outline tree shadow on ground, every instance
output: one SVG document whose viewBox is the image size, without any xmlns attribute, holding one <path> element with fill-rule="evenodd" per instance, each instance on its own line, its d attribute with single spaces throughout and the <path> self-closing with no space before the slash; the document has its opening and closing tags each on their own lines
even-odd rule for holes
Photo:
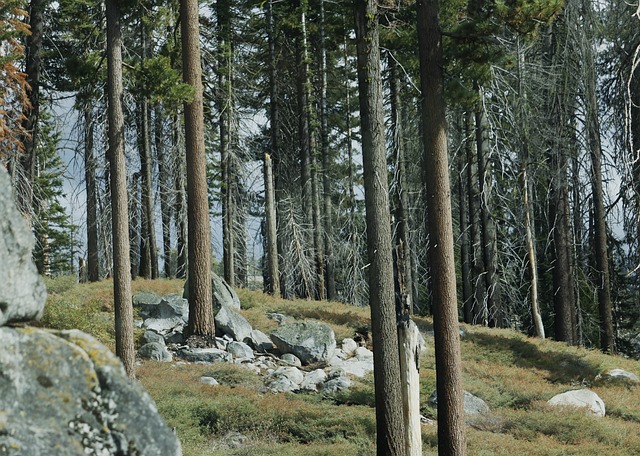
<svg viewBox="0 0 640 456">
<path fill-rule="evenodd" d="M 475 332 L 468 332 L 464 339 L 466 342 L 470 342 L 487 349 L 494 353 L 502 354 L 506 362 L 510 357 L 513 365 L 526 369 L 535 369 L 547 371 L 547 380 L 553 383 L 582 383 L 586 380 L 590 383 L 600 372 L 597 365 L 587 360 L 585 356 L 575 352 L 571 347 L 563 346 L 558 342 L 549 342 L 558 344 L 557 349 L 541 349 L 539 344 L 518 335 L 490 334 Z"/>
</svg>

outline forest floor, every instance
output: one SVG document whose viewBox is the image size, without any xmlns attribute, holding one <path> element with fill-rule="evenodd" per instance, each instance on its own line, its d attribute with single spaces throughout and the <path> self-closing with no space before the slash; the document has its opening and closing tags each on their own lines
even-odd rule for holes
<svg viewBox="0 0 640 456">
<path fill-rule="evenodd" d="M 607 380 L 603 374 L 617 367 L 640 376 L 640 362 L 547 340 L 543 341 L 527 337 L 514 331 L 461 325 L 465 333 L 461 340 L 464 389 L 485 400 L 491 408 L 491 413 L 466 420 L 469 455 L 640 455 L 640 384 Z M 173 361 L 168 363 L 140 360 L 136 376 L 155 401 L 160 413 L 181 439 L 185 456 L 232 455 L 311 455 L 375 455 L 375 415 L 372 376 L 356 381 L 351 389 L 330 396 L 317 393 L 265 393 L 261 377 L 249 370 L 234 364 L 197 365 Z M 42 326 L 60 329 L 77 328 L 95 336 L 111 349 L 115 347 L 112 312 L 113 290 L 111 281 L 78 285 L 72 276 L 47 280 L 49 295 Z M 333 327 L 338 341 L 354 336 L 356 329 L 369 325 L 369 309 L 336 303 L 276 299 L 257 291 L 237 290 L 244 308 L 241 312 L 254 327 L 268 334 L 278 324 L 265 316 L 272 311 L 298 319 L 311 319 L 325 322 Z M 433 421 L 422 426 L 423 455 L 437 455 L 437 435 L 436 410 L 428 406 L 428 399 L 435 388 L 435 364 L 431 322 L 429 318 L 416 317 L 417 325 L 426 336 L 427 348 L 422 354 L 420 374 L 422 414 Z M 602 398 L 606 406 L 606 417 L 598 418 L 579 410 L 550 408 L 546 402 L 557 393 L 588 387 Z M 138 280 L 133 281 L 133 292 L 145 291 L 163 295 L 182 292 L 183 282 L 178 280 Z M 213 376 L 221 385 L 211 386 L 200 383 L 201 376 Z"/>
</svg>

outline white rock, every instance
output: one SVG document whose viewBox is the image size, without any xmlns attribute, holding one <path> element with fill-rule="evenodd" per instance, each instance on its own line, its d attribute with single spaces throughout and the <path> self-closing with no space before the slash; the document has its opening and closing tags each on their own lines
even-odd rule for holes
<svg viewBox="0 0 640 456">
<path fill-rule="evenodd" d="M 314 391 L 318 391 L 319 387 L 327 380 L 327 374 L 321 369 L 317 369 L 306 374 L 302 383 L 301 384 L 301 389 L 305 390 Z"/>
<path fill-rule="evenodd" d="M 368 373 L 373 371 L 374 369 L 373 359 L 367 360 L 360 360 L 357 358 L 350 358 L 342 363 L 341 367 L 343 368 L 346 373 L 357 377 L 361 378 L 367 375 Z"/>
<path fill-rule="evenodd" d="M 202 376 L 200 379 L 200 383 L 202 384 L 214 386 L 219 385 L 219 383 L 215 378 L 207 376 Z"/>
<path fill-rule="evenodd" d="M 344 377 L 340 377 L 329 380 L 322 387 L 322 392 L 329 394 L 335 393 L 342 390 L 347 389 L 351 386 L 351 382 L 348 378 Z"/>
<path fill-rule="evenodd" d="M 373 360 L 373 352 L 369 350 L 365 347 L 358 347 L 355 352 L 355 355 L 358 360 L 361 361 Z"/>
<path fill-rule="evenodd" d="M 548 401 L 548 404 L 555 406 L 566 407 L 573 407 L 586 408 L 593 414 L 599 417 L 605 417 L 605 405 L 601 398 L 593 391 L 586 389 L 582 389 L 580 390 L 572 390 L 555 396 Z"/>
<path fill-rule="evenodd" d="M 637 384 L 640 380 L 637 375 L 622 369 L 617 368 L 607 372 L 606 376 L 614 379 L 618 379 L 627 380 Z"/>
<path fill-rule="evenodd" d="M 249 360 L 254 359 L 254 352 L 246 343 L 233 341 L 228 343 L 227 347 L 227 351 L 232 354 L 234 358 L 241 359 L 247 359 Z"/>
<path fill-rule="evenodd" d="M 171 332 L 176 328 L 180 328 L 184 326 L 184 323 L 182 319 L 178 317 L 174 317 L 170 318 L 149 318 L 144 321 L 143 326 L 148 329 L 156 332 L 163 335 Z"/>
<path fill-rule="evenodd" d="M 342 340 L 342 349 L 344 353 L 348 356 L 353 356 L 358 346 L 354 339 L 350 338 L 346 338 Z"/>
<path fill-rule="evenodd" d="M 297 385 L 300 385 L 304 379 L 304 375 L 302 371 L 295 367 L 282 366 L 275 370 L 271 377 L 283 377 L 287 378 L 293 382 Z"/>
<path fill-rule="evenodd" d="M 302 364 L 299 358 L 296 356 L 290 353 L 286 353 L 281 356 L 282 361 L 284 361 L 291 365 L 296 367 L 300 367 Z"/>
</svg>

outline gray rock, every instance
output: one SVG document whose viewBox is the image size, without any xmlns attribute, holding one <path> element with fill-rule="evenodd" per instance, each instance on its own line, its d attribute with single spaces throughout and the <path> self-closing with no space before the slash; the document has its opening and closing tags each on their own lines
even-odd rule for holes
<svg viewBox="0 0 640 456">
<path fill-rule="evenodd" d="M 605 377 L 610 379 L 627 381 L 631 383 L 636 383 L 640 382 L 640 380 L 637 375 L 622 369 L 613 369 L 606 373 Z"/>
<path fill-rule="evenodd" d="M 219 385 L 219 383 L 215 378 L 207 376 L 203 376 L 201 377 L 200 378 L 200 383 L 202 384 L 214 386 Z"/>
<path fill-rule="evenodd" d="M 582 389 L 580 390 L 574 390 L 559 394 L 555 396 L 548 401 L 548 405 L 563 407 L 571 407 L 586 408 L 589 412 L 598 417 L 605 417 L 605 405 L 601 398 L 593 391 L 586 389 Z"/>
<path fill-rule="evenodd" d="M 167 318 L 178 317 L 182 319 L 185 323 L 188 322 L 189 310 L 189 304 L 187 300 L 177 295 L 169 295 L 164 297 L 163 297 L 156 310 L 157 314 L 150 316 L 158 318 Z"/>
<path fill-rule="evenodd" d="M 341 349 L 340 348 L 336 348 L 334 351 L 334 353 L 333 357 L 336 357 L 341 360 L 344 360 L 350 357 L 350 356 Z M 331 364 L 331 362 L 328 363 Z"/>
<path fill-rule="evenodd" d="M 162 297 L 157 295 L 153 293 L 145 292 L 140 292 L 133 295 L 132 300 L 134 308 L 137 308 L 140 316 L 144 319 L 151 317 L 155 313 L 158 306 L 162 300 Z"/>
<path fill-rule="evenodd" d="M 467 416 L 471 415 L 475 415 L 484 414 L 490 412 L 490 408 L 486 402 L 480 398 L 464 390 L 464 412 Z M 437 407 L 438 400 L 437 395 L 437 391 L 434 391 L 429 398 L 429 402 L 432 406 Z"/>
<path fill-rule="evenodd" d="M 342 340 L 342 344 L 341 346 L 344 353 L 348 356 L 353 356 L 358 346 L 354 339 L 350 338 L 346 338 Z"/>
<path fill-rule="evenodd" d="M 271 340 L 266 334 L 259 330 L 253 329 L 251 333 L 251 344 L 256 351 L 263 352 L 270 352 L 274 350 L 275 346 Z"/>
<path fill-rule="evenodd" d="M 31 231 L 14 203 L 12 187 L 6 169 L 0 165 L 0 237 L 0 275 L 2 282 L 0 289 L 0 326 L 13 322 L 35 320 L 41 317 L 47 296 L 46 289 L 38 273 L 32 258 L 32 251 L 35 241 Z"/>
<path fill-rule="evenodd" d="M 230 431 L 221 439 L 220 443 L 222 447 L 230 449 L 237 449 L 246 446 L 248 441 L 248 437 L 236 431 Z"/>
<path fill-rule="evenodd" d="M 289 379 L 285 377 L 278 377 L 267 382 L 267 386 L 274 392 L 291 392 L 298 391 L 301 387 L 297 384 L 296 384 Z"/>
<path fill-rule="evenodd" d="M 299 369 L 295 367 L 291 366 L 282 366 L 275 370 L 271 377 L 285 377 L 287 378 L 297 385 L 299 385 L 303 382 L 304 378 L 303 372 Z"/>
<path fill-rule="evenodd" d="M 268 318 L 279 323 L 280 324 L 285 324 L 287 319 L 286 316 L 280 313 L 273 312 L 267 314 L 267 318 Z"/>
<path fill-rule="evenodd" d="M 300 386 L 304 379 L 304 374 L 298 369 L 294 367 L 281 367 L 277 369 L 266 379 L 266 383 L 269 388 L 275 392 L 290 392 L 299 390 Z"/>
<path fill-rule="evenodd" d="M 172 317 L 170 318 L 148 318 L 143 322 L 143 327 L 153 331 L 159 334 L 164 335 L 168 334 L 174 331 L 180 327 L 180 331 L 185 326 L 185 322 L 181 318 L 177 317 Z"/>
<path fill-rule="evenodd" d="M 301 389 L 311 391 L 317 391 L 321 388 L 323 384 L 327 379 L 327 374 L 321 369 L 317 369 L 310 372 L 305 375 L 304 379 L 301 384 Z"/>
<path fill-rule="evenodd" d="M 350 388 L 352 383 L 348 378 L 344 377 L 338 377 L 327 381 L 321 388 L 321 392 L 328 394 L 333 394 L 339 391 L 344 390 Z"/>
<path fill-rule="evenodd" d="M 139 356 L 149 359 L 158 361 L 169 362 L 173 360 L 173 356 L 167 349 L 165 345 L 157 342 L 151 342 L 142 346 L 138 351 Z"/>
<path fill-rule="evenodd" d="M 146 343 L 154 342 L 158 343 L 162 345 L 166 345 L 165 340 L 165 338 L 161 335 L 155 332 L 156 331 L 146 330 L 142 337 L 143 344 L 148 344 Z"/>
<path fill-rule="evenodd" d="M 297 367 L 301 367 L 302 365 L 301 360 L 296 356 L 290 353 L 286 353 L 281 356 L 281 360 L 293 366 Z"/>
<path fill-rule="evenodd" d="M 358 361 L 373 361 L 373 356 L 374 358 L 373 352 L 369 350 L 365 347 L 358 347 L 355 351 L 355 357 L 356 357 Z"/>
<path fill-rule="evenodd" d="M 32 328 L 17 329 L 0 327 L 2 346 L 0 353 L 0 430 L 0 448 L 19 448 L 10 454 L 27 456 L 55 454 L 61 456 L 135 454 L 143 456 L 181 456 L 180 442 L 158 414 L 155 404 L 139 384 L 128 379 L 121 363 L 111 352 L 90 336 L 79 331 L 48 331 Z"/>
<path fill-rule="evenodd" d="M 229 286 L 224 279 L 212 272 L 212 289 L 213 301 L 212 303 L 214 312 L 218 312 L 222 307 L 229 307 L 237 310 L 241 309 L 241 304 L 238 296 L 234 289 Z M 189 284 L 188 277 L 183 289 L 183 298 L 188 300 L 189 296 Z"/>
<path fill-rule="evenodd" d="M 337 366 L 332 366 L 332 367 L 328 369 L 327 375 L 328 379 L 333 379 L 337 378 L 344 377 L 346 378 L 347 374 L 343 367 Z"/>
<path fill-rule="evenodd" d="M 241 359 L 254 359 L 255 357 L 253 350 L 246 344 L 242 342 L 233 341 L 228 343 L 227 347 L 227 351 L 232 354 L 234 358 Z"/>
<path fill-rule="evenodd" d="M 231 354 L 225 351 L 215 348 L 183 348 L 178 351 L 178 355 L 188 361 L 194 362 L 207 363 L 228 362 L 232 362 L 233 359 Z"/>
<path fill-rule="evenodd" d="M 336 342 L 334 332 L 328 325 L 312 321 L 298 323 L 284 324 L 280 326 L 271 334 L 271 338 L 278 349 L 283 353 L 292 353 L 298 357 L 304 365 L 316 362 L 327 362 L 333 355 L 336 346 Z"/>
<path fill-rule="evenodd" d="M 222 307 L 215 317 L 216 328 L 220 330 L 224 334 L 229 336 L 235 340 L 241 342 L 250 342 L 252 339 L 252 333 L 253 329 L 247 320 L 241 315 L 228 307 Z"/>
<path fill-rule="evenodd" d="M 334 364 L 334 367 L 340 367 L 344 369 L 345 373 L 352 375 L 356 377 L 361 378 L 365 377 L 366 375 L 374 370 L 374 366 L 373 359 L 363 360 L 356 358 L 350 358 L 345 360 L 338 364 Z"/>
<path fill-rule="evenodd" d="M 167 343 L 176 344 L 181 344 L 184 342 L 185 338 L 183 333 L 184 329 L 183 325 L 175 328 L 170 332 L 164 336 L 165 340 Z"/>
</svg>

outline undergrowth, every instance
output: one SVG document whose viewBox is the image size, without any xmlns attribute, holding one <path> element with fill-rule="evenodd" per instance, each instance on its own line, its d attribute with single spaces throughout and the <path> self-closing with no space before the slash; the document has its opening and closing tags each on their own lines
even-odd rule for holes
<svg viewBox="0 0 640 456">
<path fill-rule="evenodd" d="M 464 326 L 461 340 L 464 389 L 487 401 L 491 408 L 491 414 L 466 418 L 469 455 L 621 455 L 640 454 L 640 386 L 621 381 L 609 381 L 602 374 L 613 368 L 621 368 L 639 374 L 638 362 L 546 340 L 532 339 L 513 331 Z M 185 456 L 231 455 L 324 456 L 370 455 L 375 453 L 375 418 L 373 381 L 371 376 L 356 381 L 351 389 L 330 396 L 314 393 L 276 394 L 266 391 L 261 378 L 241 366 L 225 364 L 202 365 L 145 361 L 137 368 L 137 377 L 156 402 L 159 412 L 181 439 Z M 78 328 L 95 336 L 110 348 L 114 347 L 112 281 L 105 281 L 94 284 L 77 284 L 74 278 L 47 279 L 49 298 L 41 326 L 63 329 Z M 302 300 L 281 300 L 255 291 L 239 290 L 244 315 L 254 327 L 268 334 L 278 323 L 268 318 L 269 312 L 283 313 L 289 321 L 309 319 L 324 321 L 335 329 L 337 342 L 370 325 L 369 310 L 335 303 L 320 303 Z M 426 338 L 427 346 L 421 357 L 421 412 L 426 418 L 437 419 L 437 410 L 428 404 L 428 397 L 436 389 L 435 358 L 430 318 L 416 317 L 416 322 Z M 553 409 L 545 402 L 557 393 L 589 387 L 605 401 L 608 416 L 599 419 L 577 410 Z M 132 283 L 133 292 L 146 291 L 162 295 L 182 292 L 183 282 L 178 280 L 147 281 L 138 279 Z M 437 455 L 437 425 L 424 424 L 422 428 L 424 455 Z M 221 385 L 212 386 L 199 383 L 202 376 L 213 376 Z"/>
</svg>

